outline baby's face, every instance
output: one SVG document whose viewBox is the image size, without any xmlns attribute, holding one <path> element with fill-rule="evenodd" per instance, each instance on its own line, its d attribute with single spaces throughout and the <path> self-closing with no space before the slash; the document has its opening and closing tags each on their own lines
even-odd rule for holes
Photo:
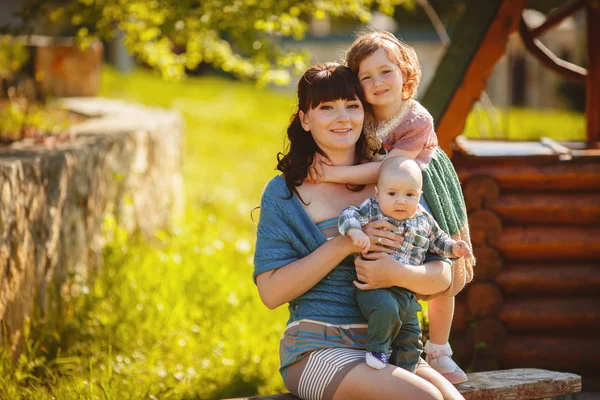
<svg viewBox="0 0 600 400">
<path fill-rule="evenodd" d="M 404 220 L 410 218 L 416 213 L 422 191 L 420 182 L 413 177 L 407 174 L 387 174 L 380 177 L 376 188 L 377 192 L 377 200 L 382 211 L 386 216 L 394 218 L 396 220 Z"/>
</svg>

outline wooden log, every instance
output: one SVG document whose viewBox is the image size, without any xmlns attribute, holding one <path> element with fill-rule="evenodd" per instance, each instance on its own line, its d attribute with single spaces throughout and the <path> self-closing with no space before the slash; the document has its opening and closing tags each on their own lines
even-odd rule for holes
<svg viewBox="0 0 600 400">
<path fill-rule="evenodd" d="M 506 224 L 515 223 L 521 224 L 530 223 L 553 223 L 585 225 L 600 225 L 600 193 L 574 193 L 534 193 L 504 194 L 491 206 L 491 210 Z"/>
<path fill-rule="evenodd" d="M 581 377 L 574 374 L 527 368 L 518 369 L 469 373 L 467 382 L 455 386 L 466 400 L 526 400 L 546 398 L 581 392 Z M 298 400 L 298 398 L 288 393 L 246 397 L 227 400 Z"/>
<path fill-rule="evenodd" d="M 469 214 L 469 220 L 471 239 L 473 246 L 478 246 L 497 245 L 501 238 L 503 229 L 501 220 L 492 212 L 487 210 L 478 210 Z"/>
<path fill-rule="evenodd" d="M 555 293 L 559 293 L 563 296 L 577 295 L 582 296 L 589 296 L 597 294 L 600 287 L 600 264 L 574 264 L 570 263 L 557 265 L 539 264 L 514 264 L 503 268 L 495 278 L 506 296 L 537 295 L 547 295 Z M 479 263 L 478 261 L 476 277 L 479 272 Z"/>
<path fill-rule="evenodd" d="M 492 177 L 484 175 L 474 176 L 467 181 L 464 185 L 464 196 L 466 205 L 468 210 L 475 210 L 491 208 L 491 206 L 495 204 L 498 199 L 499 193 L 499 187 L 497 183 Z"/>
<path fill-rule="evenodd" d="M 466 302 L 457 300 L 456 299 L 455 304 L 454 317 L 452 321 L 452 331 L 463 331 L 467 328 L 468 324 L 471 320 L 468 315 L 467 310 Z"/>
<path fill-rule="evenodd" d="M 461 181 L 467 181 L 474 176 L 483 175 L 493 176 L 500 186 L 501 191 L 509 189 L 533 191 L 537 190 L 568 191 L 581 190 L 588 193 L 600 191 L 600 158 L 580 159 L 574 159 L 568 162 L 562 162 L 557 160 L 547 161 L 537 164 L 536 157 L 504 157 L 496 158 L 459 156 L 458 154 L 452 159 Z"/>
<path fill-rule="evenodd" d="M 489 317 L 498 315 L 501 312 L 504 299 L 501 290 L 497 284 L 493 283 L 481 282 L 483 283 L 473 283 L 468 286 L 467 299 L 467 306 L 468 314 L 477 317 Z"/>
<path fill-rule="evenodd" d="M 496 370 L 500 369 L 500 362 L 498 356 L 492 354 L 488 354 L 480 350 L 476 350 L 471 361 L 470 366 L 471 371 L 489 371 Z"/>
<path fill-rule="evenodd" d="M 474 275 L 474 280 L 478 282 L 481 281 L 486 281 L 495 279 L 495 278 L 502 268 L 502 260 L 498 251 L 491 247 L 478 245 L 473 247 L 473 253 L 477 260 L 476 269 Z"/>
<path fill-rule="evenodd" d="M 586 111 L 587 133 L 587 143 L 590 148 L 598 148 L 600 141 L 600 52 L 598 48 L 597 38 L 600 37 L 600 2 L 596 0 L 588 0 L 586 3 L 586 15 L 587 19 L 586 24 L 588 72 L 586 84 Z"/>
<path fill-rule="evenodd" d="M 510 227 L 504 229 L 500 240 L 496 245 L 506 262 L 516 261 L 547 260 L 568 260 L 569 262 L 577 260 L 597 260 L 600 249 L 600 228 L 579 226 L 559 226 L 544 226 Z"/>
<path fill-rule="evenodd" d="M 462 366 L 463 368 L 467 368 L 473 357 L 473 352 L 474 348 L 467 342 L 466 337 L 466 331 L 455 331 L 453 327 L 450 337 L 449 342 L 452 347 L 453 353 L 452 358 L 456 361 L 458 365 Z"/>
<path fill-rule="evenodd" d="M 468 374 L 468 382 L 456 385 L 460 393 L 464 396 L 465 400 L 519 400 L 548 398 L 567 394 L 580 392 L 582 385 L 580 376 L 574 374 L 536 369 L 523 368 L 510 370 L 480 372 Z"/>
<path fill-rule="evenodd" d="M 581 335 L 566 337 L 536 335 L 509 335 L 500 358 L 502 368 L 530 367 L 537 368 L 548 368 L 577 373 L 589 373 L 597 370 L 600 357 L 600 348 L 597 337 L 582 337 Z"/>
<path fill-rule="evenodd" d="M 507 330 L 502 321 L 497 318 L 486 318 L 478 319 L 471 324 L 467 330 L 467 343 L 479 354 L 498 356 L 502 351 L 507 337 Z"/>
<path fill-rule="evenodd" d="M 600 336 L 600 299 L 596 297 L 589 298 L 553 298 L 535 299 L 525 298 L 517 300 L 509 300 L 505 301 L 499 316 L 510 332 L 551 332 L 555 333 L 562 332 L 583 332 Z"/>
</svg>

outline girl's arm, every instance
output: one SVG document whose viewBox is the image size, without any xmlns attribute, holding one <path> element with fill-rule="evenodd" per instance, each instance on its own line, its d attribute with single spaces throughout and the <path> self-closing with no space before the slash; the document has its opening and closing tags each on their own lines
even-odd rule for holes
<svg viewBox="0 0 600 400">
<path fill-rule="evenodd" d="M 371 184 L 377 182 L 379 168 L 382 162 L 371 162 L 363 164 L 351 166 L 331 166 L 324 163 L 320 163 L 314 169 L 316 173 L 310 174 L 311 177 L 318 176 L 319 180 L 314 183 L 324 182 L 358 184 Z M 385 158 L 401 156 L 413 159 L 420 153 L 420 150 L 416 151 L 408 151 L 394 148 L 387 154 Z"/>
<path fill-rule="evenodd" d="M 346 257 L 351 253 L 361 251 L 360 247 L 353 246 L 351 239 L 345 236 L 338 235 L 308 255 L 279 268 L 262 273 L 256 276 L 256 280 L 260 297 L 264 304 L 270 309 L 274 309 L 299 297 L 318 283 Z"/>
</svg>

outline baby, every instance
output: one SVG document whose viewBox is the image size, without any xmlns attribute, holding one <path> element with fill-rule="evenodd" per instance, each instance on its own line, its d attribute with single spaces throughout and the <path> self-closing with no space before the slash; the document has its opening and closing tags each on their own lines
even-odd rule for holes
<svg viewBox="0 0 600 400">
<path fill-rule="evenodd" d="M 349 207 L 343 210 L 338 221 L 340 234 L 351 236 L 354 244 L 362 248 L 364 253 L 368 252 L 370 245 L 369 237 L 362 231 L 362 226 L 372 221 L 384 219 L 398 227 L 397 233 L 403 235 L 404 239 L 400 247 L 391 256 L 402 263 L 421 266 L 428 251 L 432 251 L 442 256 L 452 258 L 468 256 L 472 251 L 464 240 L 455 241 L 442 231 L 434 219 L 419 203 L 422 192 L 422 177 L 420 168 L 414 160 L 402 157 L 387 158 L 381 165 L 376 188 L 376 197 L 368 199 L 358 207 Z M 401 367 L 414 372 L 422 351 L 421 333 L 418 321 L 417 313 L 421 308 L 414 293 L 404 288 L 393 287 L 388 289 L 358 291 L 358 302 L 362 313 L 368 320 L 368 332 L 366 361 L 369 366 L 376 369 L 383 369 L 388 363 L 392 340 L 395 340 L 394 347 L 400 349 L 403 359 Z"/>
</svg>

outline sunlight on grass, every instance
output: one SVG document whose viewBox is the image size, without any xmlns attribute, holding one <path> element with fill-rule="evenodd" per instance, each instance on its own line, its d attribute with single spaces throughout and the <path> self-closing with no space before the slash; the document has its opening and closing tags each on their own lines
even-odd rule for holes
<svg viewBox="0 0 600 400">
<path fill-rule="evenodd" d="M 533 110 L 513 108 L 508 111 L 500 110 L 489 112 L 478 110 L 471 112 L 466 123 L 464 133 L 468 139 L 488 139 L 511 140 L 536 141 L 543 137 L 548 137 L 560 141 L 585 141 L 586 136 L 585 125 L 585 114 L 569 111 Z"/>
<path fill-rule="evenodd" d="M 263 187 L 275 173 L 276 154 L 283 149 L 283 138 L 293 103 L 293 95 L 257 90 L 253 85 L 215 78 L 192 78 L 178 84 L 164 82 L 145 71 L 122 77 L 107 69 L 103 76 L 103 96 L 120 98 L 177 110 L 184 116 L 186 124 L 184 171 L 187 208 L 185 217 L 173 234 L 158 233 L 155 244 L 140 243 L 124 234 L 108 221 L 108 230 L 116 238 L 106 252 L 106 264 L 87 295 L 82 295 L 72 309 L 72 317 L 53 331 L 36 332 L 41 339 L 27 341 L 32 345 L 23 354 L 17 368 L 12 367 L 5 356 L 0 364 L 0 398 L 64 399 L 77 398 L 212 399 L 282 391 L 283 387 L 278 371 L 278 342 L 288 316 L 284 306 L 273 313 L 261 303 L 251 276 L 256 224 L 250 217 L 251 208 L 258 205 Z"/>
</svg>

